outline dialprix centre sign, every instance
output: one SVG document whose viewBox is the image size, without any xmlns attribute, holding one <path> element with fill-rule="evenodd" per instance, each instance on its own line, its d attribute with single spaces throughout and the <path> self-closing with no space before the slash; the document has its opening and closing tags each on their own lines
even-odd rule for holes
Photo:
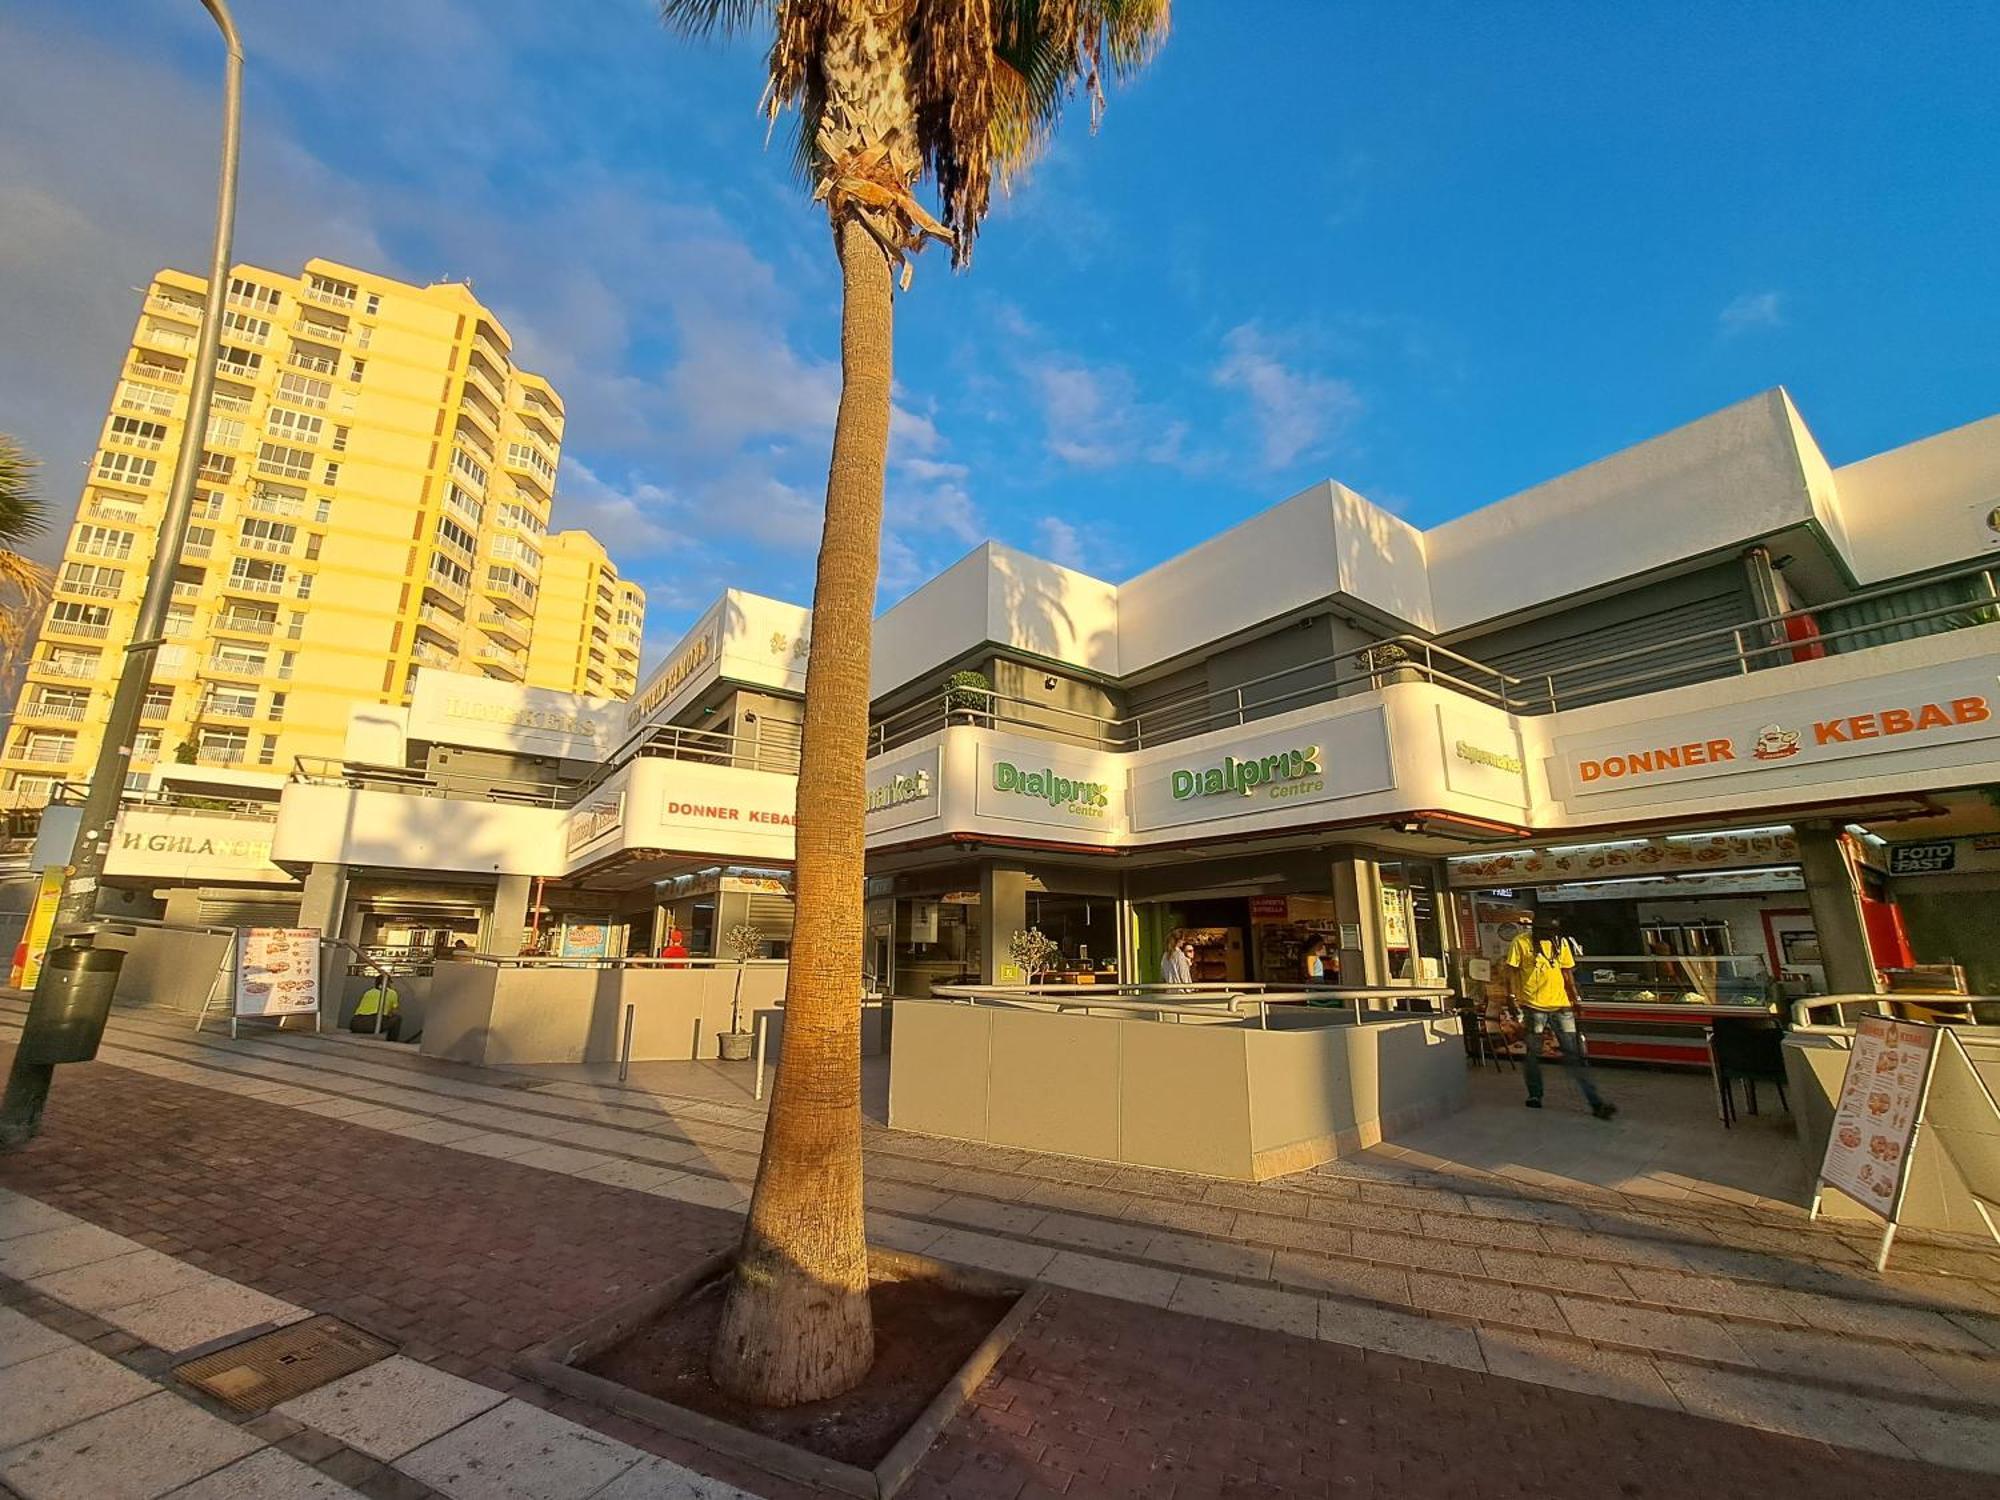
<svg viewBox="0 0 2000 1500">
<path fill-rule="evenodd" d="M 1081 780 L 1061 775 L 1051 768 L 1024 769 L 1004 760 L 996 760 L 992 765 L 992 786 L 995 791 L 1045 801 L 1050 807 L 1064 810 L 1079 816 L 1104 818 L 1110 802 L 1110 789 L 1106 783 Z"/>
<path fill-rule="evenodd" d="M 1284 797 L 1323 789 L 1323 752 L 1319 745 L 1308 745 L 1250 759 L 1224 758 L 1221 764 L 1204 768 L 1175 768 L 1169 778 L 1169 793 L 1175 801 L 1230 795 L 1253 797 L 1260 787 L 1270 786 L 1271 797 Z"/>
</svg>

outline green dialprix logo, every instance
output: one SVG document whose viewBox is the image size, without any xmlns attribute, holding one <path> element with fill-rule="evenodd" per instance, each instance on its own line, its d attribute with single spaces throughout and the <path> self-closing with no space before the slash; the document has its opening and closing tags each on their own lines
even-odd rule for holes
<svg viewBox="0 0 2000 1500">
<path fill-rule="evenodd" d="M 1171 774 L 1170 789 L 1175 801 L 1230 794 L 1251 796 L 1259 786 L 1323 777 L 1320 746 L 1313 745 L 1246 760 L 1226 756 L 1220 766 L 1175 769 Z"/>
<path fill-rule="evenodd" d="M 1044 800 L 1052 807 L 1067 807 L 1082 815 L 1101 818 L 1109 802 L 1109 787 L 1103 783 L 1076 780 L 1059 775 L 1051 769 L 1025 770 L 1005 761 L 996 761 L 993 767 L 993 787 L 998 791 Z"/>
</svg>

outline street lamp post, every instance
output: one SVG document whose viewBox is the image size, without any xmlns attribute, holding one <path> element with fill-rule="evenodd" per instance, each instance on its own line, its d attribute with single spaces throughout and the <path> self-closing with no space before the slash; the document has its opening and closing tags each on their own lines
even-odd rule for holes
<svg viewBox="0 0 2000 1500">
<path fill-rule="evenodd" d="M 205 443 L 231 255 L 240 141 L 243 52 L 227 0 L 200 0 L 220 30 L 226 49 L 223 135 L 218 196 L 208 283 L 178 459 L 138 615 L 91 776 L 64 889 L 56 907 L 52 943 L 92 922 L 109 844 L 119 809 L 144 700 L 164 634 L 164 627 Z M 0 1150 L 23 1144 L 37 1132 L 53 1069 L 51 1064 L 24 1062 L 18 1050 L 0 1107 Z M 52 990 L 39 984 L 28 1021 L 33 1024 Z"/>
</svg>

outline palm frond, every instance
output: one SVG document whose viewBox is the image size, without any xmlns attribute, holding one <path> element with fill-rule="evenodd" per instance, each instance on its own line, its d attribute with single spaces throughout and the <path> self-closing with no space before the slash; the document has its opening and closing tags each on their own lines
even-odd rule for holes
<svg viewBox="0 0 2000 1500">
<path fill-rule="evenodd" d="M 50 570 L 11 550 L 0 550 L 0 671 L 11 665 L 23 646 L 32 640 L 53 583 L 53 575 Z"/>
<path fill-rule="evenodd" d="M 11 547 L 42 533 L 47 527 L 46 513 L 35 491 L 34 477 L 39 463 L 9 436 L 0 433 L 0 547 Z"/>
<path fill-rule="evenodd" d="M 670 28 L 693 36 L 726 35 L 740 33 L 763 21 L 773 8 L 773 0 L 659 0 L 660 19 Z"/>
</svg>

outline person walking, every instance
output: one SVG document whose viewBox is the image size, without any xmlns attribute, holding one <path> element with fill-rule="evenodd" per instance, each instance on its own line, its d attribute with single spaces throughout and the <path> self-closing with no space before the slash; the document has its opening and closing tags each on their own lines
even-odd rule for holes
<svg viewBox="0 0 2000 1500">
<path fill-rule="evenodd" d="M 1187 941 L 1185 931 L 1176 929 L 1171 936 L 1160 963 L 1161 983 L 1169 985 L 1188 985 L 1193 983 L 1194 945 Z"/>
<path fill-rule="evenodd" d="M 1504 962 L 1509 972 L 1510 985 L 1524 1021 L 1523 1071 L 1528 1093 L 1526 1107 L 1543 1108 L 1542 1039 L 1545 1030 L 1553 1030 L 1564 1062 L 1596 1119 L 1611 1120 L 1618 1111 L 1595 1088 L 1582 1048 L 1572 996 L 1575 949 L 1554 920 L 1537 918 L 1532 929 L 1515 936 Z"/>
</svg>

